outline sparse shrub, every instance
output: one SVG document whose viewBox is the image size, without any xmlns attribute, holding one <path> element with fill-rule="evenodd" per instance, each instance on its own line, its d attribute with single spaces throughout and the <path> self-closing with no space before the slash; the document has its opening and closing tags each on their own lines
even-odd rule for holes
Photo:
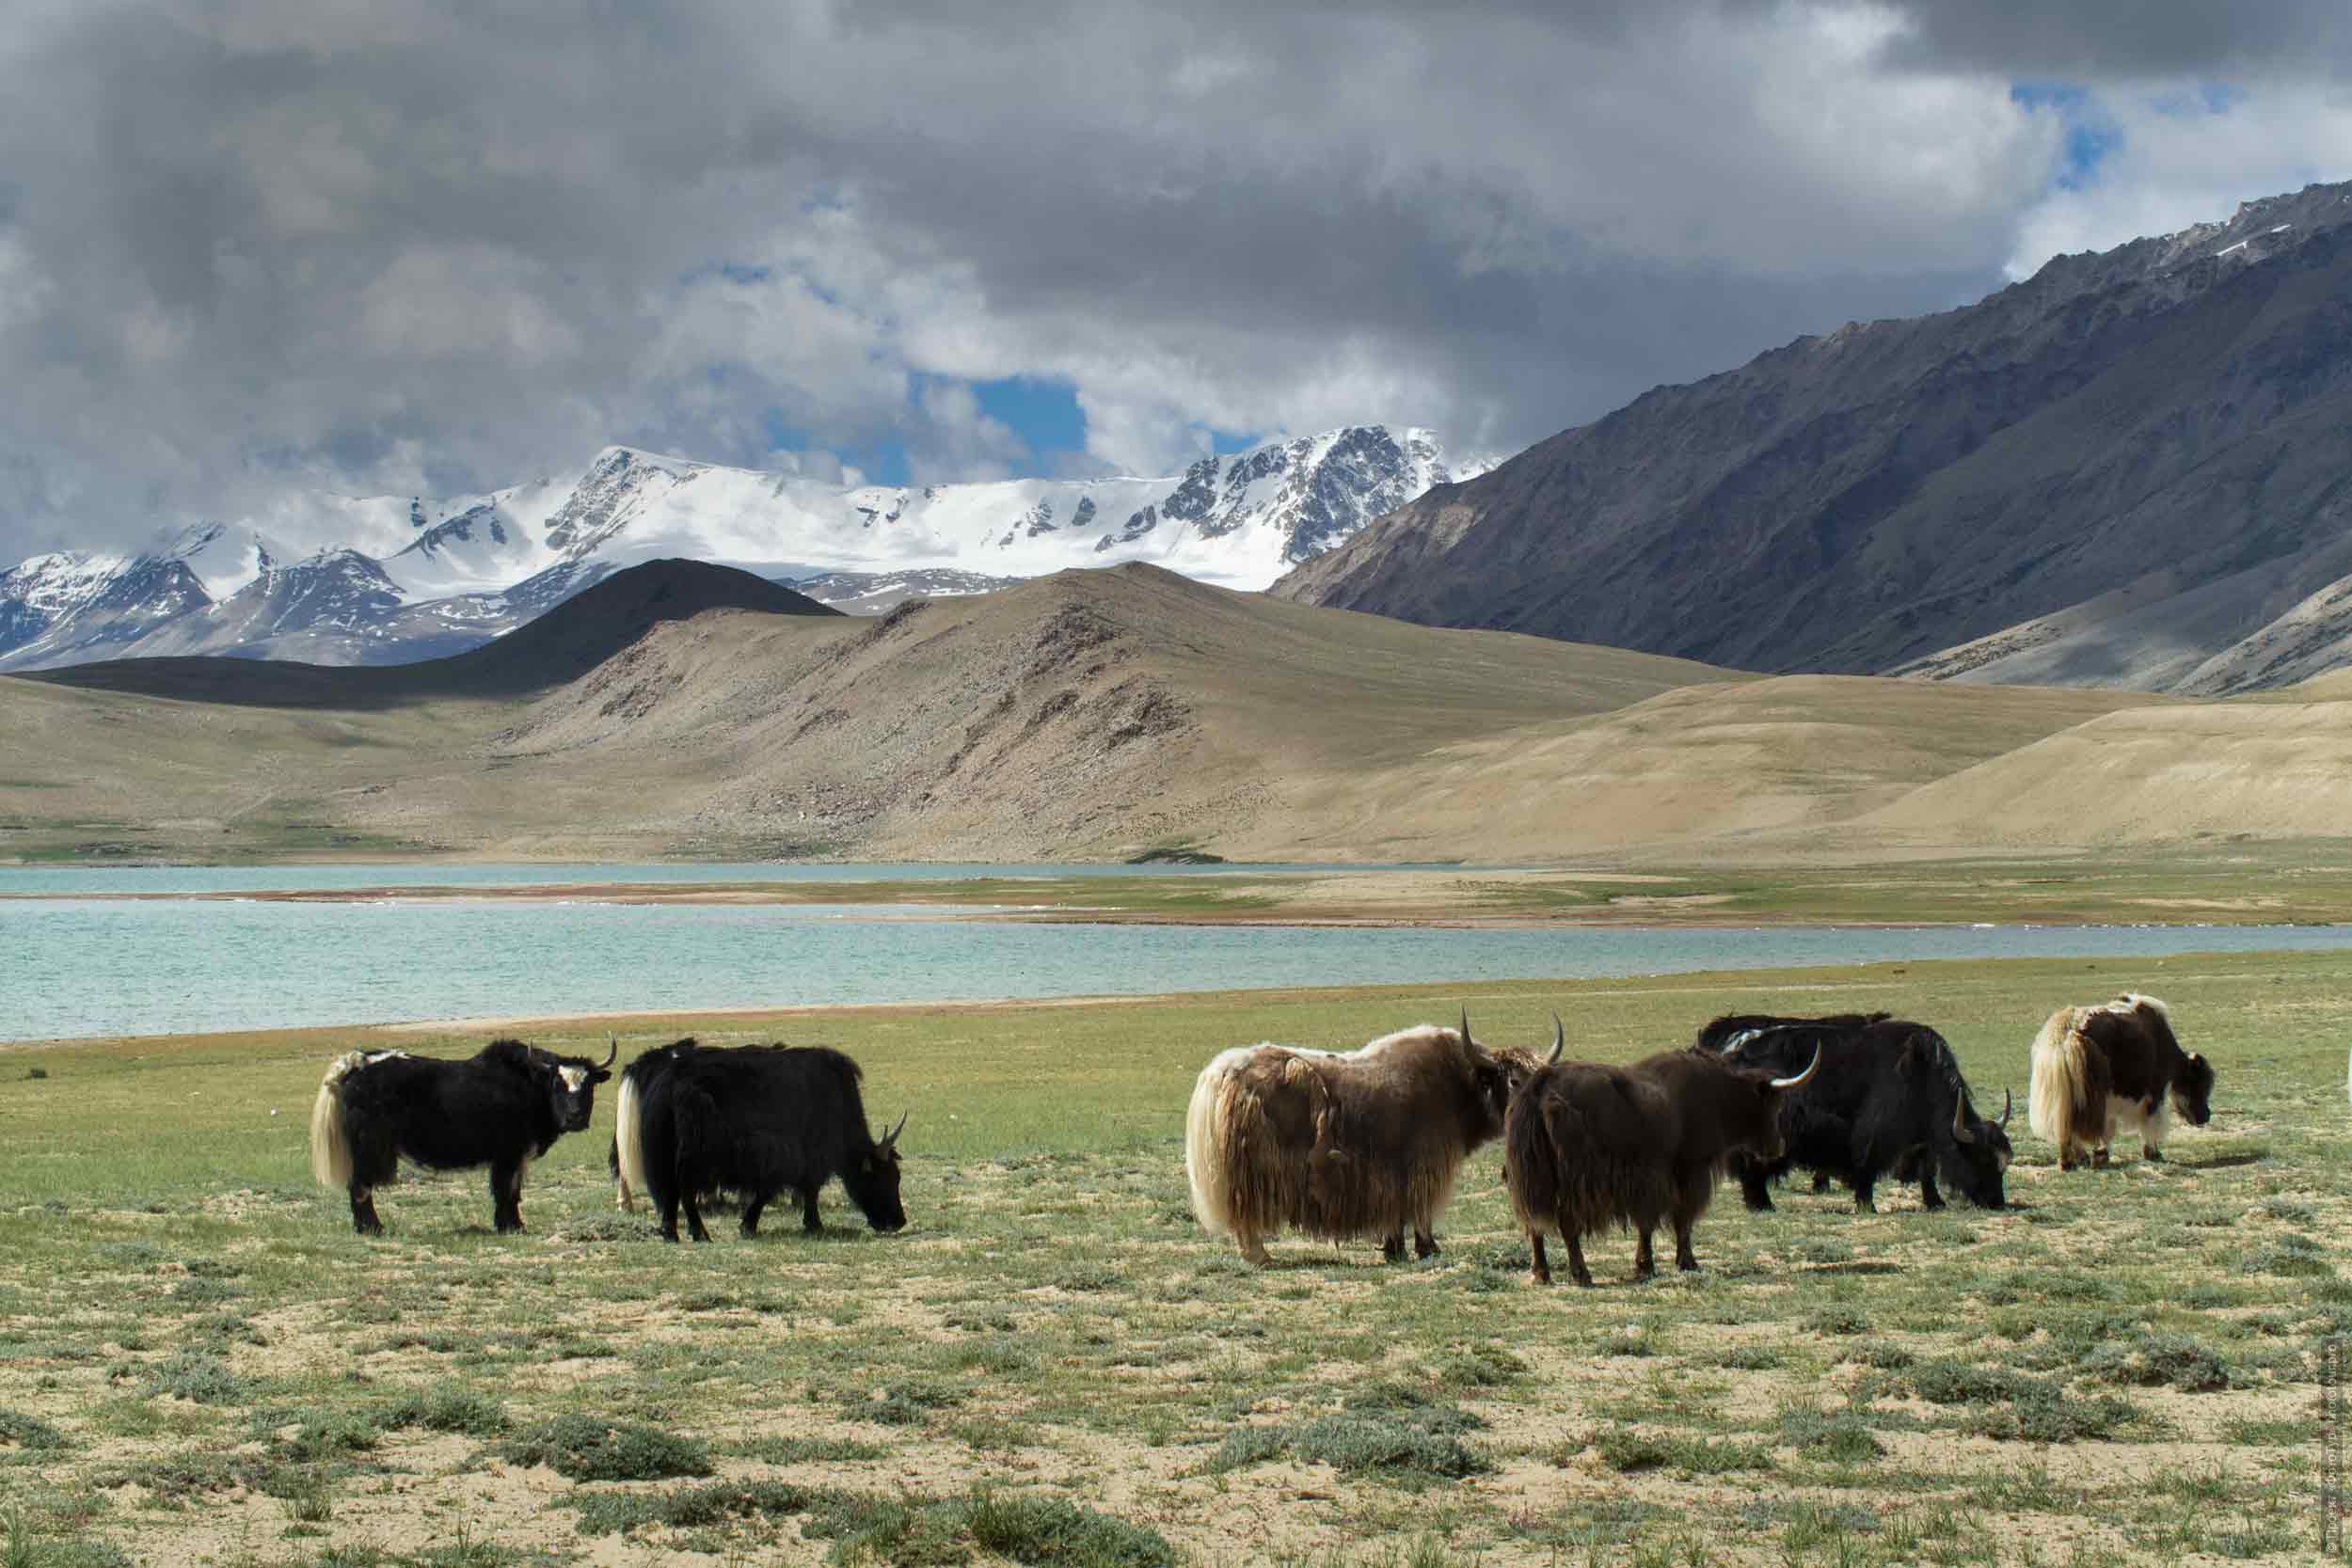
<svg viewBox="0 0 2352 1568">
<path fill-rule="evenodd" d="M 1871 1325 L 1866 1314 L 1851 1307 L 1838 1305 L 1824 1308 L 1810 1315 L 1804 1325 L 1816 1334 L 1830 1336 L 1850 1336 L 1868 1333 Z"/>
<path fill-rule="evenodd" d="M 0 1409 L 0 1443 L 27 1451 L 53 1451 L 70 1447 L 69 1441 L 60 1431 L 40 1418 L 12 1410 Z"/>
<path fill-rule="evenodd" d="M 1780 1419 L 1782 1442 L 1802 1451 L 1850 1465 L 1873 1460 L 1884 1453 L 1884 1447 L 1859 1415 L 1851 1411 L 1827 1413 L 1806 1406 L 1784 1407 Z"/>
<path fill-rule="evenodd" d="M 573 1493 L 565 1501 L 580 1511 L 579 1533 L 589 1535 L 624 1533 L 651 1525 L 680 1528 L 706 1528 L 739 1518 L 805 1513 L 834 1494 L 777 1481 L 740 1482 L 725 1482 L 684 1488 L 665 1493 L 607 1491 Z"/>
<path fill-rule="evenodd" d="M 2232 1368 L 2218 1354 L 2192 1337 L 2175 1334 L 2151 1335 L 2132 1342 L 2112 1342 L 2102 1345 L 2082 1362 L 2082 1374 L 2098 1381 L 2144 1386 L 2172 1386 L 2192 1391 L 2212 1391 L 2226 1388 L 2233 1383 Z"/>
<path fill-rule="evenodd" d="M 2023 1380 L 2005 1403 L 1972 1412 L 1962 1421 L 1963 1430 L 2001 1440 L 2056 1443 L 2108 1437 L 2115 1427 L 2137 1414 L 2128 1402 L 2107 1396 L 2084 1401 L 2068 1395 L 2060 1386 Z"/>
<path fill-rule="evenodd" d="M 39 1067 L 34 1067 L 27 1069 L 24 1075 L 25 1081 L 40 1081 L 46 1080 L 50 1075 L 45 1069 Z"/>
<path fill-rule="evenodd" d="M 1716 1359 L 1716 1365 L 1732 1370 L 1757 1371 L 1774 1370 L 1783 1365 L 1783 1358 L 1778 1352 L 1761 1343 L 1734 1346 L 1719 1354 Z"/>
<path fill-rule="evenodd" d="M 910 1384 L 888 1386 L 872 1395 L 852 1392 L 843 1398 L 844 1413 L 850 1418 L 898 1426 L 914 1426 L 924 1424 L 930 1411 L 961 1403 L 961 1394 L 927 1385 Z"/>
<path fill-rule="evenodd" d="M 1284 1429 L 1277 1426 L 1241 1426 L 1229 1430 L 1221 1440 L 1216 1453 L 1204 1467 L 1209 1473 L 1219 1473 L 1275 1459 L 1286 1450 L 1287 1443 Z"/>
<path fill-rule="evenodd" d="M 501 1405 L 496 1401 L 451 1381 L 404 1395 L 386 1411 L 382 1423 L 389 1428 L 419 1427 L 435 1432 L 454 1433 L 480 1437 L 494 1436 L 505 1431 L 509 1421 Z"/>
<path fill-rule="evenodd" d="M 980 1491 L 970 1500 L 967 1530 L 980 1547 L 1024 1564 L 1069 1565 L 1073 1568 L 1172 1568 L 1178 1560 L 1172 1547 L 1156 1532 L 1054 1497 L 1033 1495 L 1002 1497 Z"/>
<path fill-rule="evenodd" d="M 1350 1415 L 1332 1415 L 1311 1420 L 1292 1430 L 1290 1444 L 1300 1459 L 1327 1464 L 1343 1473 L 1404 1471 L 1456 1479 L 1491 1470 L 1491 1462 L 1453 1435 L 1414 1423 Z"/>
<path fill-rule="evenodd" d="M 1936 1404 L 1999 1402 L 2014 1397 L 2019 1390 L 2031 1385 L 2029 1379 L 2008 1370 L 1984 1368 L 1954 1361 L 1939 1359 L 1920 1362 L 1908 1369 L 1903 1380 L 1916 1397 Z"/>
<path fill-rule="evenodd" d="M 1509 1350 L 1497 1345 L 1482 1344 L 1465 1347 L 1438 1360 L 1432 1371 L 1438 1383 L 1452 1387 L 1490 1387 L 1509 1385 L 1526 1378 L 1531 1369 L 1524 1359 Z"/>
<path fill-rule="evenodd" d="M 218 1355 L 203 1351 L 181 1351 L 149 1370 L 144 1386 L 148 1391 L 201 1403 L 229 1404 L 244 1403 L 249 1394 L 243 1381 L 235 1377 Z"/>
<path fill-rule="evenodd" d="M 630 1481 L 708 1475 L 712 1472 L 707 1450 L 701 1442 L 632 1422 L 605 1420 L 568 1413 L 526 1430 L 495 1449 L 501 1458 L 518 1465 L 545 1465 L 572 1481 Z"/>
<path fill-rule="evenodd" d="M 2320 1255 L 2319 1244 L 2308 1237 L 2289 1232 L 2272 1243 L 2244 1254 L 2240 1262 L 2241 1272 L 2250 1274 L 2271 1274 L 2288 1276 L 2313 1277 L 2334 1274 L 2333 1268 Z"/>
</svg>

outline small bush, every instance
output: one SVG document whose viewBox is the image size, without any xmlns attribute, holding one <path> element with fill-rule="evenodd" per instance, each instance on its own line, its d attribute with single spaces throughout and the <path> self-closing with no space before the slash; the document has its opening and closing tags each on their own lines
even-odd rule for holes
<svg viewBox="0 0 2352 1568">
<path fill-rule="evenodd" d="M 143 1385 L 148 1392 L 183 1399 L 199 1403 L 241 1404 L 249 1397 L 246 1386 L 231 1373 L 220 1356 L 202 1351 L 181 1351 L 149 1370 Z"/>
<path fill-rule="evenodd" d="M 24 1077 L 26 1081 L 40 1081 L 46 1080 L 50 1075 L 45 1069 L 39 1067 L 32 1067 L 25 1072 Z"/>
<path fill-rule="evenodd" d="M 569 1413 L 526 1430 L 494 1450 L 501 1458 L 518 1465 L 545 1465 L 572 1481 L 636 1481 L 710 1475 L 711 1467 L 707 1448 L 700 1442 L 631 1422 L 604 1420 Z"/>
<path fill-rule="evenodd" d="M 1069 1565 L 1073 1568 L 1173 1568 L 1178 1560 L 1172 1547 L 1155 1531 L 1073 1505 L 1063 1499 L 1034 1495 L 1005 1497 L 978 1492 L 969 1505 L 967 1530 L 978 1546 L 1023 1564 Z"/>
<path fill-rule="evenodd" d="M 1907 1370 L 1903 1381 L 1915 1395 L 1931 1403 L 1944 1405 L 2005 1402 L 2012 1398 L 2031 1381 L 2007 1370 L 1983 1368 L 1948 1360 L 1922 1361 Z"/>
<path fill-rule="evenodd" d="M 508 1419 L 501 1403 L 452 1381 L 404 1395 L 386 1411 L 382 1424 L 392 1429 L 418 1427 L 425 1430 L 484 1437 L 499 1435 L 507 1429 Z"/>
<path fill-rule="evenodd" d="M 38 1418 L 11 1410 L 0 1409 L 0 1442 L 26 1451 L 53 1451 L 70 1447 L 67 1437 L 53 1426 Z"/>
<path fill-rule="evenodd" d="M 1851 1465 L 1873 1460 L 1884 1453 L 1884 1446 L 1868 1428 L 1862 1417 L 1851 1411 L 1829 1413 L 1804 1406 L 1790 1406 L 1781 1411 L 1781 1441 L 1804 1452 Z"/>
<path fill-rule="evenodd" d="M 1770 1370 L 1779 1368 L 1783 1363 L 1782 1355 L 1771 1347 L 1759 1344 L 1734 1346 L 1716 1356 L 1716 1364 L 1726 1369 L 1754 1371 Z"/>
<path fill-rule="evenodd" d="M 2082 1374 L 2101 1382 L 2144 1386 L 2172 1386 L 2191 1391 L 2215 1391 L 2229 1387 L 2233 1381 L 2231 1366 L 2217 1353 L 2192 1337 L 2175 1334 L 2156 1334 L 2131 1342 L 2103 1344 L 2082 1362 Z"/>
<path fill-rule="evenodd" d="M 2291 1233 L 2242 1256 L 2240 1262 L 2241 1272 L 2249 1274 L 2270 1274 L 2287 1276 L 2312 1277 L 2333 1275 L 2333 1268 L 2321 1257 L 2319 1245 L 2310 1238 Z"/>
<path fill-rule="evenodd" d="M 2107 1396 L 2088 1400 L 2073 1398 L 2058 1386 L 2021 1380 L 2021 1386 L 2005 1404 L 1971 1413 L 1963 1423 L 1963 1430 L 1999 1440 L 2058 1443 L 2110 1437 L 2114 1428 L 2137 1414 L 2128 1402 Z"/>
<path fill-rule="evenodd" d="M 1440 1385 L 1455 1388 L 1488 1387 L 1509 1385 L 1524 1379 L 1531 1370 L 1529 1364 L 1518 1354 L 1498 1345 L 1471 1345 L 1440 1359 L 1433 1370 L 1435 1378 Z"/>
<path fill-rule="evenodd" d="M 587 1535 L 624 1533 L 652 1525 L 684 1528 L 710 1527 L 739 1518 L 805 1513 L 834 1495 L 828 1492 L 772 1481 L 742 1483 L 716 1483 L 663 1493 L 624 1492 L 575 1492 L 565 1500 L 580 1512 L 579 1532 Z"/>
<path fill-rule="evenodd" d="M 847 1418 L 896 1426 L 918 1426 L 924 1424 L 931 1411 L 961 1403 L 961 1394 L 926 1385 L 911 1384 L 888 1386 L 873 1394 L 851 1393 L 844 1396 L 843 1406 Z"/>
<path fill-rule="evenodd" d="M 1492 1470 L 1492 1463 L 1453 1435 L 1408 1422 L 1348 1415 L 1317 1418 L 1293 1430 L 1289 1443 L 1300 1459 L 1327 1464 L 1343 1474 L 1398 1471 L 1457 1479 Z"/>
<path fill-rule="evenodd" d="M 1284 1429 L 1274 1426 L 1243 1426 L 1229 1430 L 1221 1440 L 1216 1453 L 1204 1467 L 1211 1473 L 1221 1473 L 1280 1457 L 1288 1446 Z"/>
</svg>

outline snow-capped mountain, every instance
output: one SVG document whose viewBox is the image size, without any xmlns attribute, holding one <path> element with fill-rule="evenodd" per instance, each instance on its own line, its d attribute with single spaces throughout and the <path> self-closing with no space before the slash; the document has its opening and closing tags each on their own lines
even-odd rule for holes
<svg viewBox="0 0 2352 1568">
<path fill-rule="evenodd" d="M 207 653 L 338 663 L 390 663 L 445 655 L 489 641 L 621 568 L 661 557 L 689 557 L 754 571 L 854 611 L 876 612 L 913 594 L 973 593 L 1060 569 L 1145 561 L 1226 587 L 1254 591 L 1436 485 L 1466 481 L 1495 466 L 1493 457 L 1451 457 L 1428 430 L 1359 426 L 1198 461 L 1179 476 L 1071 481 L 1035 479 L 907 487 L 841 485 L 609 447 L 574 480 L 543 479 L 483 496 L 443 499 L 294 497 L 248 522 L 185 529 L 128 558 L 65 552 L 34 557 L 0 576 L 0 669 L 33 669 L 119 657 Z"/>
</svg>

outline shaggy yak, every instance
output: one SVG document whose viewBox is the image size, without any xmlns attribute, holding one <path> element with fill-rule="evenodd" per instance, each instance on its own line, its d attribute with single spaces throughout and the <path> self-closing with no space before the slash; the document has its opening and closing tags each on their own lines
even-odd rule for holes
<svg viewBox="0 0 2352 1568">
<path fill-rule="evenodd" d="M 1501 1135 L 1511 1088 L 1535 1067 L 1532 1053 L 1489 1050 L 1471 1039 L 1465 1013 L 1460 1028 L 1422 1025 L 1392 1033 L 1344 1053 L 1264 1044 L 1225 1050 L 1199 1074 L 1187 1115 L 1186 1166 L 1195 1214 L 1211 1234 L 1232 1234 L 1243 1257 L 1256 1266 L 1270 1262 L 1263 1241 L 1286 1227 L 1328 1242 L 1379 1236 L 1386 1259 L 1401 1260 L 1407 1229 L 1422 1259 L 1438 1253 L 1433 1225 L 1449 1201 L 1460 1165 L 1470 1153 Z"/>
<path fill-rule="evenodd" d="M 2108 1164 L 2110 1145 L 2119 1130 L 2139 1130 L 2144 1159 L 2158 1162 L 2174 1108 L 2195 1127 L 2208 1124 L 2214 1070 L 2201 1055 L 2184 1053 L 2173 1034 L 2165 1003 L 2137 993 L 2127 993 L 2106 1005 L 2062 1007 L 2049 1018 L 2032 1045 L 2029 1122 L 2036 1134 L 2058 1144 L 2061 1171 L 2082 1164 L 2085 1149 L 2094 1169 Z"/>
<path fill-rule="evenodd" d="M 423 1057 L 399 1051 L 346 1053 L 329 1064 L 313 1104 L 310 1133 L 312 1172 L 323 1185 L 347 1192 L 355 1229 L 365 1235 L 383 1232 L 373 1201 L 373 1189 L 393 1182 L 400 1160 L 435 1170 L 487 1166 L 497 1231 L 521 1231 L 520 1196 L 525 1172 L 562 1134 L 585 1129 L 592 1116 L 595 1085 L 607 1080 L 618 1048 L 613 1041 L 603 1063 L 558 1054 L 511 1039 L 499 1039 L 463 1061 Z"/>
<path fill-rule="evenodd" d="M 1557 1022 L 1553 1053 L 1511 1099 L 1504 1135 L 1504 1173 L 1516 1217 L 1530 1238 L 1533 1275 L 1539 1283 L 1551 1283 L 1544 1236 L 1555 1232 L 1565 1242 L 1572 1275 L 1581 1286 L 1594 1284 L 1580 1244 L 1583 1234 L 1629 1226 L 1638 1233 L 1634 1275 L 1646 1278 L 1655 1272 L 1651 1239 L 1662 1219 L 1674 1225 L 1678 1269 L 1696 1270 L 1691 1230 L 1709 1202 L 1727 1158 L 1740 1152 L 1768 1163 L 1781 1159 L 1785 1147 L 1781 1115 L 1786 1095 L 1807 1085 L 1820 1067 L 1819 1051 L 1802 1072 L 1788 1077 L 1737 1068 L 1713 1052 L 1693 1048 L 1662 1053 L 1625 1067 L 1561 1061 Z"/>
</svg>

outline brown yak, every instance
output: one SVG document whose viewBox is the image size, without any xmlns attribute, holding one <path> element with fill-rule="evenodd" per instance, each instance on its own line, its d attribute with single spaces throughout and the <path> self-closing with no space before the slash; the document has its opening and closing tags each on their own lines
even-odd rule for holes
<svg viewBox="0 0 2352 1568">
<path fill-rule="evenodd" d="M 1198 1076 L 1187 1117 L 1186 1166 L 1195 1214 L 1211 1233 L 1232 1235 L 1244 1259 L 1262 1267 L 1270 1261 L 1263 1241 L 1287 1227 L 1327 1242 L 1379 1236 L 1387 1260 L 1401 1260 L 1406 1228 L 1421 1259 L 1438 1253 L 1433 1226 L 1450 1198 L 1459 1168 L 1470 1152 L 1500 1136 L 1512 1085 L 1535 1067 L 1532 1053 L 1488 1050 L 1471 1039 L 1465 1012 L 1460 1028 L 1422 1025 L 1398 1031 L 1343 1053 L 1265 1043 L 1222 1051 Z"/>
<path fill-rule="evenodd" d="M 2118 1130 L 2139 1129 L 2144 1159 L 2158 1162 L 2173 1108 L 2196 1127 L 2208 1124 L 2214 1070 L 2201 1055 L 2184 1053 L 2171 1029 L 2164 1002 L 2129 991 L 2109 1004 L 2058 1008 L 2047 1021 L 2032 1045 L 2029 1121 L 2035 1134 L 2058 1144 L 2060 1170 L 2074 1169 L 2087 1156 L 2093 1168 L 2108 1164 L 2110 1145 Z"/>
<path fill-rule="evenodd" d="M 1785 1146 L 1781 1114 L 1785 1094 L 1808 1083 L 1821 1065 L 1818 1050 L 1804 1071 L 1788 1078 L 1735 1067 L 1714 1052 L 1697 1047 L 1662 1053 L 1625 1067 L 1560 1061 L 1565 1037 L 1555 1015 L 1555 1042 L 1549 1057 L 1516 1092 L 1506 1116 L 1504 1172 L 1516 1216 L 1530 1238 L 1533 1275 L 1539 1283 L 1551 1283 L 1544 1235 L 1556 1232 L 1565 1243 L 1572 1275 L 1581 1286 L 1594 1284 L 1580 1244 L 1583 1234 L 1629 1226 L 1637 1231 L 1636 1278 L 1654 1274 L 1652 1237 L 1662 1219 L 1674 1225 L 1678 1269 L 1696 1270 L 1691 1229 L 1708 1205 L 1729 1155 L 1741 1152 L 1767 1163 L 1781 1159 Z"/>
</svg>

